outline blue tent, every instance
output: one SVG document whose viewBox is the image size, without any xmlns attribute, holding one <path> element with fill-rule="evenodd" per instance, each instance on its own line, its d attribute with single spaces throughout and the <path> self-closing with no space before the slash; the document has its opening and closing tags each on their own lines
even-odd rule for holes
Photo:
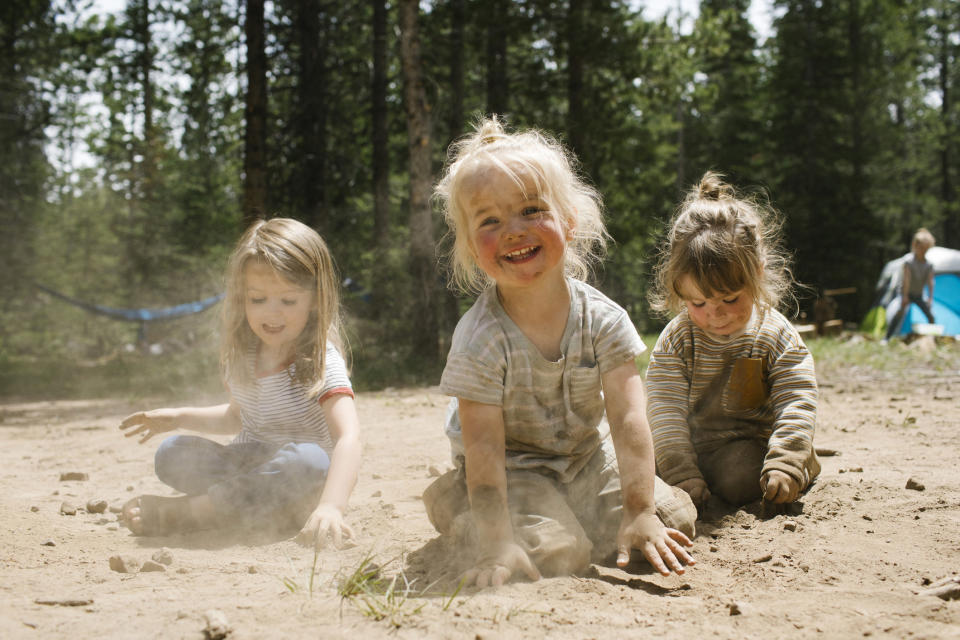
<svg viewBox="0 0 960 640">
<path fill-rule="evenodd" d="M 934 298 L 932 308 L 936 324 L 942 326 L 944 335 L 960 335 L 960 251 L 941 247 L 931 247 L 925 257 L 934 267 Z M 901 294 L 903 263 L 910 257 L 909 253 L 887 263 L 884 267 L 876 287 L 877 297 L 876 307 L 884 309 L 886 318 L 892 319 L 901 306 Z M 911 334 L 914 324 L 924 324 L 928 322 L 922 311 L 912 303 L 905 316 L 899 332 L 900 335 Z"/>
</svg>

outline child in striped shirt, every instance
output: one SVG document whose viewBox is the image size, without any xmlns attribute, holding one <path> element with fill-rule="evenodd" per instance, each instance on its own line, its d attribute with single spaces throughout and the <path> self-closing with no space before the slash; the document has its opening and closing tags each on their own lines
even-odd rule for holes
<svg viewBox="0 0 960 640">
<path fill-rule="evenodd" d="M 179 435 L 164 439 L 155 455 L 156 474 L 163 482 L 187 495 L 176 497 L 143 495 L 126 502 L 121 515 L 134 535 L 164 535 L 198 529 L 238 525 L 283 529 L 292 525 L 300 529 L 297 540 L 304 545 L 322 545 L 329 536 L 336 547 L 355 534 L 343 518 L 360 464 L 359 425 L 346 365 L 338 349 L 340 333 L 338 279 L 327 247 L 316 231 L 292 219 L 280 218 L 254 223 L 241 238 L 227 265 L 227 291 L 223 312 L 221 364 L 231 396 L 228 404 L 209 407 L 166 408 L 132 414 L 119 427 L 129 436 L 142 434 L 141 445 L 153 436 L 179 428 L 215 434 L 238 434 L 226 445 L 199 436 Z"/>
<path fill-rule="evenodd" d="M 458 321 L 440 387 L 453 398 L 446 425 L 457 467 L 427 488 L 423 497 L 431 523 L 468 557 L 477 553 L 465 583 L 500 585 L 513 576 L 561 575 L 585 571 L 593 556 L 602 561 L 616 554 L 619 566 L 626 566 L 635 548 L 662 574 L 681 573 L 693 560 L 686 549 L 697 513 L 687 494 L 656 479 L 641 378 L 634 359 L 645 347 L 625 311 L 583 280 L 605 237 L 599 195 L 573 172 L 572 160 L 556 141 L 535 130 L 508 134 L 494 118 L 455 145 L 444 177 L 437 189 L 453 238 L 454 279 L 464 291 L 480 293 L 475 305 Z M 608 421 L 611 438 L 603 437 Z"/>
<path fill-rule="evenodd" d="M 774 211 L 750 199 L 742 199 L 716 174 L 708 171 L 679 207 L 661 251 L 651 301 L 654 309 L 675 315 L 662 332 L 652 352 L 646 378 L 649 400 L 647 410 L 655 447 L 658 474 L 666 481 L 687 491 L 699 507 L 713 494 L 736 506 L 760 499 L 779 504 L 794 502 L 821 470 L 813 446 L 817 401 L 817 387 L 813 360 L 800 335 L 777 308 L 790 295 L 791 271 L 780 247 L 779 226 Z"/>
</svg>

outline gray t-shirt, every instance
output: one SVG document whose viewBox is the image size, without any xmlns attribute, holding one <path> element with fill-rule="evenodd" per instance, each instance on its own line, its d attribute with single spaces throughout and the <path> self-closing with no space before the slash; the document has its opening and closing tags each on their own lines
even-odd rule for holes
<svg viewBox="0 0 960 640">
<path fill-rule="evenodd" d="M 909 280 L 907 290 L 908 295 L 922 296 L 925 287 L 933 270 L 932 264 L 926 260 L 922 261 L 917 260 L 916 256 L 911 254 L 905 263 L 909 276 Z"/>
<path fill-rule="evenodd" d="M 493 287 L 486 290 L 458 323 L 441 382 L 441 391 L 455 397 L 447 416 L 446 433 L 450 437 L 455 461 L 464 454 L 456 405 L 456 397 L 502 407 L 505 427 L 506 469 L 551 471 L 563 482 L 571 481 L 601 445 L 600 424 L 604 414 L 601 375 L 632 360 L 645 350 L 645 346 L 625 311 L 596 289 L 580 281 L 567 278 L 571 301 L 566 328 L 561 341 L 561 358 L 555 362 L 545 359 L 505 312 Z"/>
</svg>

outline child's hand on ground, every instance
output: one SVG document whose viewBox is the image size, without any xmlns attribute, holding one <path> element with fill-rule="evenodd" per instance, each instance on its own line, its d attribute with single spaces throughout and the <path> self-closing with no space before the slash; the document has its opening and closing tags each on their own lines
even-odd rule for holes
<svg viewBox="0 0 960 640">
<path fill-rule="evenodd" d="M 502 544 L 479 559 L 475 567 L 466 572 L 464 579 L 464 585 L 469 586 L 475 583 L 477 587 L 483 588 L 487 586 L 502 586 L 513 574 L 519 570 L 531 580 L 535 581 L 540 579 L 540 573 L 527 554 L 521 547 L 513 542 Z"/>
<path fill-rule="evenodd" d="M 354 539 L 355 535 L 351 527 L 346 523 L 342 512 L 334 505 L 322 503 L 316 507 L 295 539 L 300 545 L 317 548 L 325 546 L 328 535 L 332 540 L 333 546 L 338 549 L 343 548 L 345 541 Z"/>
<path fill-rule="evenodd" d="M 675 485 L 689 494 L 695 505 L 699 508 L 708 500 L 711 495 L 706 482 L 701 478 L 692 478 L 681 482 Z"/>
<path fill-rule="evenodd" d="M 158 409 L 150 411 L 138 412 L 129 416 L 122 421 L 119 428 L 125 431 L 125 437 L 131 437 L 143 433 L 143 437 L 138 441 L 141 445 L 155 435 L 175 430 L 179 415 L 176 409 Z"/>
<path fill-rule="evenodd" d="M 763 499 L 769 502 L 778 504 L 789 503 L 795 501 L 799 493 L 799 482 L 789 475 L 781 471 L 776 470 L 772 470 L 765 473 L 761 476 L 760 485 L 763 492 Z"/>
<path fill-rule="evenodd" d="M 654 568 L 665 577 L 672 570 L 678 574 L 684 573 L 684 564 L 693 565 L 696 560 L 683 548 L 692 546 L 690 539 L 680 531 L 665 527 L 655 513 L 641 513 L 631 518 L 625 513 L 617 538 L 617 546 L 618 552 L 617 565 L 624 568 L 630 562 L 630 549 L 639 549 Z"/>
</svg>

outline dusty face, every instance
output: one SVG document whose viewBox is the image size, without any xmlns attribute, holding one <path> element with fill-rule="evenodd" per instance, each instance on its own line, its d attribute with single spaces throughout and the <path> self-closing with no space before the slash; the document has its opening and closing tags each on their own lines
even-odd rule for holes
<svg viewBox="0 0 960 640">
<path fill-rule="evenodd" d="M 261 353 L 266 353 L 276 360 L 288 360 L 293 358 L 296 341 L 304 329 L 309 319 L 313 298 L 312 292 L 296 285 L 280 277 L 267 265 L 252 261 L 244 267 L 245 299 L 245 315 L 251 329 L 261 342 Z"/>
<path fill-rule="evenodd" d="M 533 181 L 523 177 L 523 188 L 498 168 L 489 168 L 479 172 L 466 183 L 462 200 L 471 251 L 479 267 L 496 282 L 501 291 L 530 286 L 547 277 L 563 276 L 564 255 L 568 234 L 557 213 L 551 210 L 537 192 Z"/>
<path fill-rule="evenodd" d="M 755 298 L 745 289 L 707 298 L 698 288 L 688 275 L 681 277 L 679 288 L 689 315 L 694 324 L 712 336 L 727 337 L 741 332 L 747 325 L 751 317 Z"/>
</svg>

